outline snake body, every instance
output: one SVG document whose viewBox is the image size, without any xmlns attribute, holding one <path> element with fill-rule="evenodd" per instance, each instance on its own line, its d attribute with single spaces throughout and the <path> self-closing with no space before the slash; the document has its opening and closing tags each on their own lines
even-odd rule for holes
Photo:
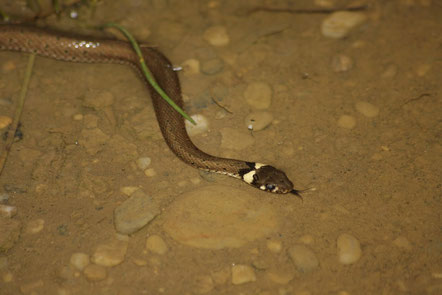
<svg viewBox="0 0 442 295">
<path fill-rule="evenodd" d="M 117 40 L 82 36 L 30 26 L 6 24 L 8 25 L 0 25 L 0 50 L 14 51 L 32 53 L 57 60 L 84 63 L 106 63 L 129 64 L 140 72 L 139 59 L 129 43 Z M 247 183 L 262 190 L 277 193 L 292 193 L 298 195 L 299 191 L 294 189 L 292 183 L 287 177 L 285 173 L 269 165 L 213 156 L 202 151 L 193 144 L 186 131 L 183 117 L 165 102 L 146 80 L 145 81 L 150 93 L 158 122 L 163 136 L 170 149 L 182 160 L 193 167 L 207 171 L 224 174 L 241 179 Z M 160 86 L 178 106 L 183 107 L 180 84 L 177 74 L 169 60 L 159 51 L 150 47 L 141 47 L 144 60 Z"/>
</svg>

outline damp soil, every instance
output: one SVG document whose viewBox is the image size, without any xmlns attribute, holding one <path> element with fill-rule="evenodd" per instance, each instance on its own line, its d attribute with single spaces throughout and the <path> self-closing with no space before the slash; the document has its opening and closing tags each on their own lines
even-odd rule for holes
<svg viewBox="0 0 442 295">
<path fill-rule="evenodd" d="M 321 35 L 320 26 L 326 15 L 269 10 L 247 12 L 257 6 L 284 8 L 319 8 L 308 1 L 164 1 L 99 2 L 92 19 L 90 9 L 79 6 L 79 19 L 48 17 L 38 23 L 69 31 L 84 32 L 85 25 L 114 21 L 122 23 L 144 41 L 158 47 L 176 66 L 191 58 L 203 61 L 219 58 L 223 67 L 213 74 L 180 75 L 187 111 L 204 115 L 211 122 L 208 132 L 193 137 L 194 142 L 208 153 L 273 164 L 286 172 L 299 189 L 315 187 L 317 191 L 305 193 L 303 201 L 292 196 L 267 194 L 228 177 L 201 177 L 199 172 L 177 159 L 162 139 L 145 85 L 131 68 L 118 65 L 89 65 L 65 63 L 37 57 L 21 121 L 23 139 L 14 143 L 0 180 L 0 191 L 9 198 L 4 202 L 17 208 L 17 214 L 12 218 L 21 226 L 20 235 L 9 249 L 0 253 L 0 294 L 399 294 L 438 294 L 442 293 L 441 226 L 441 157 L 442 5 L 438 0 L 368 1 L 368 20 L 342 39 L 330 39 Z M 159 217 L 131 236 L 124 262 L 107 270 L 107 278 L 92 283 L 79 272 L 69 268 L 70 256 L 77 252 L 92 254 L 97 245 L 114 237 L 113 211 L 128 197 L 121 193 L 121 187 L 132 186 L 141 188 L 152 197 L 164 213 L 185 192 L 211 183 L 242 190 L 260 199 L 283 217 L 278 231 L 236 248 L 212 250 L 183 245 L 166 234 L 162 226 L 163 219 Z M 242 150 L 222 150 L 220 130 L 225 127 L 246 130 L 245 117 L 254 110 L 242 97 L 247 84 L 256 81 L 269 83 L 273 90 L 270 111 L 276 120 L 266 129 L 252 133 L 254 144 Z M 26 54 L 0 52 L 0 115 L 12 116 L 27 62 Z M 308 274 L 293 270 L 287 249 L 298 243 L 307 243 L 319 259 L 319 267 Z M 343 233 L 352 234 L 361 244 L 362 258 L 350 265 L 339 264 L 336 239 Z M 213 25 L 225 26 L 230 38 L 229 45 L 214 48 L 203 39 L 204 30 Z M 238 285 L 232 284 L 229 271 L 235 263 L 254 267 L 256 281 Z M 145 251 L 146 235 L 160 235 L 169 247 L 168 253 L 157 257 Z M 81 144 L 85 129 L 98 128 L 105 136 L 95 152 Z M 289 269 L 295 275 L 287 282 L 277 282 L 266 276 L 266 269 Z M 349 56 L 354 62 L 352 69 L 336 73 L 332 60 L 339 55 Z M 156 175 L 147 177 L 134 162 L 142 156 L 149 156 Z M 365 117 L 354 105 L 366 101 L 380 110 L 375 117 Z M 110 106 L 95 106 L 88 103 L 104 93 L 110 93 L 114 99 Z M 344 114 L 353 117 L 356 123 L 352 128 L 344 128 L 337 123 Z M 280 252 L 269 252 L 267 240 L 277 241 L 283 246 Z M 335 8 L 348 5 L 348 1 L 323 1 L 335 3 Z M 141 257 L 149 263 L 143 266 L 133 262 Z M 45 222 L 39 232 L 35 225 L 36 219 Z M 213 278 L 225 270 L 225 279 Z"/>
</svg>

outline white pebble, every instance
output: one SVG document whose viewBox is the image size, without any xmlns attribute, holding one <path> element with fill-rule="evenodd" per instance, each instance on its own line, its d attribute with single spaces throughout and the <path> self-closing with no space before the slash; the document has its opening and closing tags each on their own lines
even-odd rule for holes
<svg viewBox="0 0 442 295">
<path fill-rule="evenodd" d="M 45 222 L 43 219 L 38 219 L 30 221 L 29 221 L 26 227 L 26 232 L 31 234 L 35 234 L 38 233 L 43 230 Z"/>
<path fill-rule="evenodd" d="M 190 137 L 191 136 L 192 136 L 206 132 L 208 130 L 209 124 L 208 119 L 204 116 L 200 114 L 195 114 L 197 115 L 192 115 L 191 117 L 196 123 L 196 125 L 194 125 L 186 119 L 185 123 L 186 129 Z"/>
<path fill-rule="evenodd" d="M 330 38 L 334 38 L 338 39 L 347 36 L 352 29 L 366 21 L 367 18 L 365 14 L 359 12 L 339 11 L 331 14 L 323 20 L 321 27 L 321 31 L 323 35 Z"/>
<path fill-rule="evenodd" d="M 245 124 L 249 130 L 258 131 L 265 129 L 265 128 L 271 124 L 273 120 L 273 116 L 271 113 L 263 111 L 258 111 L 260 112 L 254 112 L 249 114 L 245 119 Z"/>
<path fill-rule="evenodd" d="M 267 247 L 271 252 L 275 253 L 279 253 L 282 249 L 282 245 L 281 241 L 277 240 L 268 240 L 266 244 L 267 244 Z"/>
<path fill-rule="evenodd" d="M 208 43 L 214 46 L 224 46 L 230 43 L 230 39 L 224 26 L 213 26 L 211 27 L 210 27 L 204 32 L 203 37 Z"/>
<path fill-rule="evenodd" d="M 156 176 L 157 173 L 156 173 L 155 169 L 151 168 L 147 169 L 144 172 L 144 174 L 148 177 L 152 177 Z"/>
<path fill-rule="evenodd" d="M 379 114 L 379 108 L 376 106 L 367 102 L 361 101 L 359 103 L 358 101 L 355 105 L 356 110 L 362 114 L 366 117 L 370 118 L 375 117 Z"/>
<path fill-rule="evenodd" d="M 360 259 L 362 253 L 359 241 L 353 236 L 349 234 L 342 234 L 338 237 L 337 242 L 338 254 L 339 262 L 346 265 L 348 264 L 352 264 L 356 262 Z"/>
<path fill-rule="evenodd" d="M 92 262 L 98 265 L 110 267 L 117 265 L 123 262 L 127 251 L 127 242 L 116 239 L 106 244 L 102 244 L 97 247 L 91 259 Z"/>
<path fill-rule="evenodd" d="M 134 186 L 126 186 L 121 188 L 120 187 L 120 192 L 124 194 L 125 195 L 129 196 L 133 194 L 133 193 L 141 188 Z"/>
<path fill-rule="evenodd" d="M 86 278 L 90 281 L 100 281 L 105 279 L 107 275 L 106 269 L 99 265 L 91 264 L 85 267 L 84 272 L 83 272 Z"/>
<path fill-rule="evenodd" d="M 147 169 L 147 168 L 151 163 L 151 158 L 147 157 L 142 157 L 138 159 L 137 160 L 136 162 L 139 169 L 143 170 Z"/>
<path fill-rule="evenodd" d="M 338 120 L 337 124 L 339 125 L 337 126 L 347 129 L 352 129 L 355 127 L 356 123 L 356 122 L 355 118 L 349 115 L 342 115 Z"/>
<path fill-rule="evenodd" d="M 334 56 L 331 63 L 333 71 L 337 73 L 340 72 L 344 72 L 348 71 L 353 68 L 353 64 L 354 64 L 353 60 L 349 57 L 345 55 L 341 54 L 340 55 Z"/>
<path fill-rule="evenodd" d="M 257 109 L 266 109 L 270 107 L 272 99 L 272 88 L 267 83 L 263 82 L 253 82 L 248 84 L 246 89 L 244 93 L 244 97 L 247 103 L 253 107 Z"/>
<path fill-rule="evenodd" d="M 81 271 L 90 263 L 89 255 L 84 253 L 73 253 L 71 256 L 70 260 L 70 264 L 76 268 L 77 269 Z"/>
<path fill-rule="evenodd" d="M 247 265 L 241 265 L 237 264 L 239 265 L 233 265 L 231 270 L 232 274 L 232 284 L 237 285 L 256 281 L 256 276 L 254 271 L 253 268 Z"/>
<path fill-rule="evenodd" d="M 1 217 L 5 217 L 10 218 L 16 215 L 17 212 L 17 208 L 15 206 L 5 205 L 0 204 L 0 215 Z"/>
<path fill-rule="evenodd" d="M 200 72 L 200 64 L 199 60 L 195 59 L 188 59 L 181 63 L 183 69 L 183 73 L 186 75 L 192 75 L 199 74 Z"/>
<path fill-rule="evenodd" d="M 160 236 L 156 235 L 152 235 L 148 237 L 146 241 L 146 249 L 156 254 L 160 254 L 161 255 L 165 254 L 168 250 L 168 248 L 166 244 L 162 238 Z"/>
<path fill-rule="evenodd" d="M 300 245 L 295 245 L 289 249 L 289 255 L 297 269 L 301 272 L 305 273 L 310 272 L 317 268 L 319 264 L 319 262 L 315 254 L 312 250 L 305 246 L 298 244 Z"/>
<path fill-rule="evenodd" d="M 397 238 L 393 241 L 393 244 L 398 247 L 409 251 L 413 249 L 412 248 L 411 244 L 408 240 L 407 238 L 401 236 Z"/>
</svg>

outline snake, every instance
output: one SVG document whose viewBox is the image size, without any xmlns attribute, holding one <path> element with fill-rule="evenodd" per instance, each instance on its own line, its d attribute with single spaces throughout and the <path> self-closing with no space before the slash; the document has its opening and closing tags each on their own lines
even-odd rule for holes
<svg viewBox="0 0 442 295">
<path fill-rule="evenodd" d="M 208 154 L 199 149 L 191 140 L 186 130 L 184 118 L 167 103 L 141 74 L 149 91 L 158 123 L 163 137 L 171 151 L 181 160 L 195 168 L 205 171 L 227 175 L 239 179 L 252 186 L 264 191 L 279 194 L 293 194 L 301 198 L 300 190 L 294 189 L 293 184 L 284 172 L 268 164 L 219 157 Z M 31 25 L 15 24 L 0 24 L 0 50 L 30 53 L 49 58 L 62 61 L 82 63 L 108 63 L 129 65 L 141 73 L 139 58 L 129 42 L 110 38 L 84 36 Z M 177 72 L 170 61 L 156 48 L 142 45 L 141 49 L 143 58 L 157 83 L 179 107 L 183 108 L 183 102 L 180 83 Z"/>
</svg>

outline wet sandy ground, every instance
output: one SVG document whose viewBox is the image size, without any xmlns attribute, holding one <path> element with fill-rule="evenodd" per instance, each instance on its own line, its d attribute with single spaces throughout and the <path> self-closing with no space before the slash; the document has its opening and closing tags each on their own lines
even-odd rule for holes
<svg viewBox="0 0 442 295">
<path fill-rule="evenodd" d="M 234 179 L 201 174 L 180 161 L 169 151 L 160 134 L 145 86 L 131 69 L 123 66 L 70 64 L 37 58 L 22 120 L 23 140 L 14 144 L 0 182 L 2 204 L 17 207 L 16 216 L 1 218 L 0 294 L 342 294 L 442 294 L 441 225 L 441 156 L 442 4 L 437 0 L 368 1 L 367 19 L 342 39 L 328 38 L 321 33 L 321 23 L 330 15 L 264 11 L 247 14 L 249 8 L 259 6 L 274 7 L 319 8 L 308 1 L 129 1 L 124 5 L 106 1 L 98 6 L 93 20 L 88 19 L 88 8 L 80 8 L 80 20 L 48 18 L 45 24 L 73 31 L 87 24 L 116 21 L 126 26 L 139 38 L 158 47 L 178 66 L 193 58 L 201 63 L 201 74 L 180 73 L 188 113 L 205 115 L 211 125 L 207 131 L 192 138 L 196 144 L 208 153 L 273 164 L 283 169 L 299 188 L 316 187 L 316 191 L 305 194 L 303 202 L 292 196 L 280 196 L 261 192 Z M 242 244 L 225 244 L 221 249 L 187 242 L 170 230 L 171 212 L 182 212 L 204 189 L 215 186 L 212 199 L 200 200 L 188 214 L 202 219 L 189 219 L 200 236 L 205 234 L 203 226 L 213 225 L 213 238 L 219 238 L 229 228 L 228 238 L 239 239 L 252 232 Z M 158 209 L 158 215 L 147 226 L 128 236 L 116 236 L 113 211 L 127 200 L 132 187 L 141 189 Z M 27 60 L 24 54 L 0 52 L 0 115 L 12 116 Z M 271 105 L 265 109 L 275 120 L 263 130 L 250 133 L 244 121 L 257 108 L 243 97 L 247 87 L 257 81 L 271 86 Z M 100 245 L 107 245 L 113 251 L 106 259 L 119 262 L 114 266 L 100 266 L 99 258 L 86 273 L 70 262 L 74 252 L 93 257 Z M 223 26 L 230 40 L 225 46 L 211 46 L 204 38 L 204 31 L 213 26 Z M 361 254 L 348 264 L 342 263 L 337 243 L 342 234 L 353 237 L 350 248 Z M 249 136 L 253 139 L 241 148 L 221 144 L 234 132 L 239 132 L 238 145 Z M 247 230 L 247 214 L 266 212 L 259 220 L 261 227 Z M 306 265 L 300 265 L 293 253 L 300 245 L 308 249 Z M 141 157 L 150 157 L 149 172 L 141 170 L 136 161 Z M 322 1 L 340 7 L 349 3 L 343 1 Z M 236 198 L 242 215 L 230 208 Z M 212 101 L 213 97 L 232 113 L 226 112 Z M 225 206 L 219 196 L 227 193 Z M 178 220 L 187 225 L 186 218 Z"/>
</svg>

